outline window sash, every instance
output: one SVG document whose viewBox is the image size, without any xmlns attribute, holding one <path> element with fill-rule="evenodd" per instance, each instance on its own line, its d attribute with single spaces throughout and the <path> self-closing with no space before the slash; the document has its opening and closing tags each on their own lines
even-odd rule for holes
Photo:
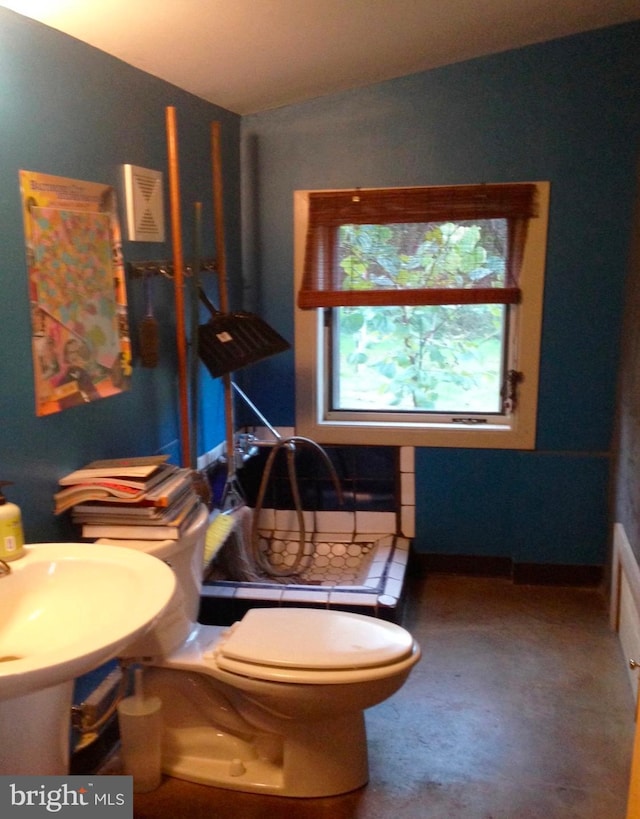
<svg viewBox="0 0 640 819">
<path fill-rule="evenodd" d="M 380 306 L 392 305 L 487 303 L 513 304 L 519 302 L 521 295 L 518 279 L 529 219 L 537 215 L 534 183 L 514 183 L 341 191 L 313 192 L 309 194 L 309 215 L 302 285 L 298 293 L 297 304 L 300 309 L 359 305 Z M 505 218 L 508 225 L 508 255 L 505 287 L 434 288 L 375 288 L 363 291 L 343 289 L 344 274 L 334 264 L 334 246 L 338 229 L 341 225 L 358 224 L 401 224 L 472 220 Z"/>
</svg>

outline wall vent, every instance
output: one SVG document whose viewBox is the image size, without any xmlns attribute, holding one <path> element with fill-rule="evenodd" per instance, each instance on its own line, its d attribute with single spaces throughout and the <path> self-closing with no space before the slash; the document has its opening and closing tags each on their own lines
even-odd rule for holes
<svg viewBox="0 0 640 819">
<path fill-rule="evenodd" d="M 133 241 L 158 242 L 165 242 L 163 187 L 163 178 L 161 172 L 127 164 L 123 168 L 128 240 Z"/>
</svg>

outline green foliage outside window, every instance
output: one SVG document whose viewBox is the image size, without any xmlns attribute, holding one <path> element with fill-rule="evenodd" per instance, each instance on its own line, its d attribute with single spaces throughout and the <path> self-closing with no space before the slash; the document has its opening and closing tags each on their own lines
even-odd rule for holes
<svg viewBox="0 0 640 819">
<path fill-rule="evenodd" d="M 501 410 L 500 390 L 503 382 L 504 354 L 508 308 L 499 304 L 449 304 L 441 305 L 334 307 L 334 408 L 447 412 L 495 413 Z M 399 225 L 345 225 L 339 231 L 338 263 L 344 274 L 343 290 L 440 288 L 503 287 L 505 282 L 507 222 L 503 219 L 470 222 Z"/>
</svg>

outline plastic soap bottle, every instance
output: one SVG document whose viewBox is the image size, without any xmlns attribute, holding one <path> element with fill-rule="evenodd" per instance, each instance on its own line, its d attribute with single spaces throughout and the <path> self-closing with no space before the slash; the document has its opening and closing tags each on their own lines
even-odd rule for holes
<svg viewBox="0 0 640 819">
<path fill-rule="evenodd" d="M 21 514 L 20 508 L 16 504 L 8 502 L 2 492 L 2 487 L 12 483 L 7 481 L 0 481 L 0 560 L 9 561 L 16 559 L 22 556 L 24 552 L 24 539 Z"/>
</svg>

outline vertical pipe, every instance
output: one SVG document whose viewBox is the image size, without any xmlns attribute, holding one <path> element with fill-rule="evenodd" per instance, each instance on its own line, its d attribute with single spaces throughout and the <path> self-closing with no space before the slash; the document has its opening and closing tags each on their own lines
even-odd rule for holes
<svg viewBox="0 0 640 819">
<path fill-rule="evenodd" d="M 175 310 L 176 314 L 176 338 L 178 358 L 178 376 L 181 454 L 181 462 L 184 467 L 189 465 L 190 448 L 186 337 L 184 311 L 184 287 L 183 283 L 184 269 L 180 216 L 180 195 L 176 112 L 175 107 L 169 106 L 166 110 L 166 122 L 170 192 L 170 207 L 173 253 Z"/>
<path fill-rule="evenodd" d="M 212 122 L 211 131 L 214 210 L 215 228 L 220 309 L 224 313 L 229 313 L 229 305 L 227 287 L 226 254 L 225 241 L 223 192 L 221 146 L 221 130 L 219 122 Z"/>
<path fill-rule="evenodd" d="M 229 304 L 227 288 L 226 256 L 224 222 L 220 126 L 220 122 L 213 122 L 211 129 L 214 210 L 218 281 L 220 308 L 223 313 L 229 313 Z M 234 418 L 231 375 L 227 373 L 222 376 L 224 392 L 227 460 L 227 486 L 231 483 L 235 475 Z"/>
<path fill-rule="evenodd" d="M 198 346 L 199 324 L 199 295 L 202 252 L 201 248 L 202 234 L 202 202 L 196 202 L 194 206 L 194 246 L 191 293 L 191 323 L 190 346 L 190 382 L 191 386 L 190 397 L 190 429 L 191 433 L 190 450 L 190 465 L 193 470 L 197 470 L 198 447 L 197 449 L 199 410 L 199 367 Z"/>
</svg>

